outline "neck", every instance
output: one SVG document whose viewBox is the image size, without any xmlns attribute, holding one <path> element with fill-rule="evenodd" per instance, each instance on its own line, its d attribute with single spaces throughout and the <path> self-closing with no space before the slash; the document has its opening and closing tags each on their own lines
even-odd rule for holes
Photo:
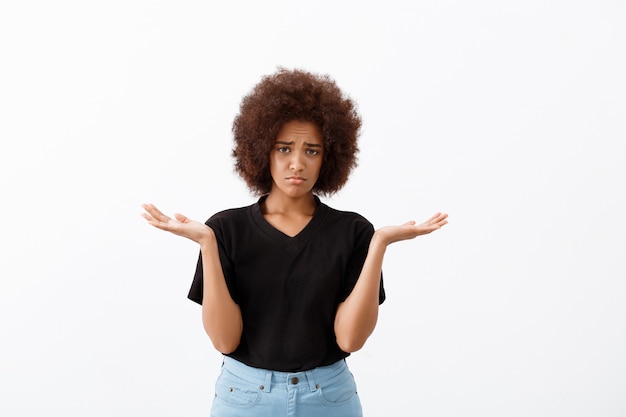
<svg viewBox="0 0 626 417">
<path fill-rule="evenodd" d="M 316 202 L 312 193 L 309 193 L 303 196 L 295 198 L 277 194 L 275 193 L 270 193 L 264 201 L 264 214 L 288 214 L 312 216 L 316 208 Z"/>
</svg>

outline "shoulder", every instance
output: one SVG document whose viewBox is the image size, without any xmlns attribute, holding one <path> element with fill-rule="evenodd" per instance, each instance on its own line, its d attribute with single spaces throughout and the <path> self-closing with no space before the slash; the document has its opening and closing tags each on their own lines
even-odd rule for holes
<svg viewBox="0 0 626 417">
<path fill-rule="evenodd" d="M 255 205 L 255 204 L 246 206 L 226 209 L 218 212 L 209 217 L 210 218 L 204 223 L 218 233 L 219 230 L 226 232 L 233 232 L 245 226 L 250 218 L 250 214 Z"/>
<path fill-rule="evenodd" d="M 361 230 L 373 230 L 373 226 L 371 222 L 366 218 L 362 215 L 356 212 L 352 211 L 341 210 L 330 207 L 324 204 L 327 214 L 328 219 L 331 223 L 340 224 L 356 229 L 356 231 Z"/>
<path fill-rule="evenodd" d="M 209 217 L 209 219 L 205 222 L 208 226 L 209 223 L 219 223 L 225 221 L 229 221 L 236 220 L 242 217 L 246 216 L 247 211 L 249 210 L 250 206 L 244 206 L 246 207 L 231 208 L 220 211 L 216 213 Z"/>
<path fill-rule="evenodd" d="M 336 249 L 342 241 L 350 252 L 362 254 L 366 253 L 375 230 L 373 224 L 366 218 L 362 215 L 354 211 L 340 210 L 326 206 L 326 222 L 327 227 L 325 231 L 332 240 L 333 238 Z"/>
</svg>

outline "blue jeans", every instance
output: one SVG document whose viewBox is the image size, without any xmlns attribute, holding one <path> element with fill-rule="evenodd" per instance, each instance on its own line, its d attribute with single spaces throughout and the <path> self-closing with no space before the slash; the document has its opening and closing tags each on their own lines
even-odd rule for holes
<svg viewBox="0 0 626 417">
<path fill-rule="evenodd" d="M 224 357 L 221 373 L 216 382 L 215 394 L 210 417 L 271 417 L 276 416 L 299 417 L 362 417 L 361 403 L 357 394 L 355 381 L 344 359 L 331 365 L 300 372 L 279 372 L 250 367 L 229 357 Z"/>
</svg>

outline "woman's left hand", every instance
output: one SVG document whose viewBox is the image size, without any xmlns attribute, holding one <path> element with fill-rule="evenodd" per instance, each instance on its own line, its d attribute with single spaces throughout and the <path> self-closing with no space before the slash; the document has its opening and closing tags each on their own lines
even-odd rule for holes
<svg viewBox="0 0 626 417">
<path fill-rule="evenodd" d="M 383 241 L 387 245 L 399 241 L 412 239 L 418 236 L 428 234 L 443 227 L 447 222 L 448 215 L 444 213 L 437 213 L 426 221 L 417 225 L 415 221 L 410 221 L 398 226 L 387 226 L 376 230 L 375 235 Z"/>
</svg>

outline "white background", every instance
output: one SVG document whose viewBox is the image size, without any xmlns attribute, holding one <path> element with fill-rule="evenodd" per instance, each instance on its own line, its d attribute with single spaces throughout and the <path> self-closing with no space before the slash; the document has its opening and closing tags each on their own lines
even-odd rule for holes
<svg viewBox="0 0 626 417">
<path fill-rule="evenodd" d="M 152 201 L 168 213 L 179 211 L 201 221 L 220 209 L 250 204 L 254 199 L 232 171 L 230 127 L 241 97 L 264 75 L 282 66 L 329 74 L 357 102 L 364 121 L 359 166 L 342 192 L 326 202 L 333 207 L 358 211 L 379 227 L 412 219 L 422 221 L 438 210 L 450 213 L 450 224 L 437 233 L 389 247 L 384 267 L 388 299 L 381 309 L 378 327 L 366 346 L 349 359 L 367 416 L 626 416 L 626 4 L 618 0 L 529 1 L 395 0 L 382 2 L 346 1 L 61 1 L 4 1 L 0 7 L 0 218 L 0 416 L 207 416 L 221 359 L 202 330 L 199 306 L 186 299 L 198 254 L 196 244 L 151 228 L 140 216 L 140 203 Z"/>
</svg>

